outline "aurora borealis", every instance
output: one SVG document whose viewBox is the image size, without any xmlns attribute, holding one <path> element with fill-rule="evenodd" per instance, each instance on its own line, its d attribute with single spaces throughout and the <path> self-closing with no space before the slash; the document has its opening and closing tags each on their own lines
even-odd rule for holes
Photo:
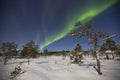
<svg viewBox="0 0 120 80">
<path fill-rule="evenodd" d="M 89 49 L 87 48 L 89 47 L 84 44 L 85 39 L 79 39 L 74 38 L 69 35 L 70 31 L 71 31 L 78 28 L 74 26 L 76 22 L 80 21 L 83 24 L 89 21 L 91 21 L 95 24 L 95 28 L 99 29 L 99 28 L 104 30 L 108 32 L 110 34 L 115 34 L 113 33 L 119 34 L 119 30 L 120 22 L 119 24 L 120 18 L 120 7 L 120 1 L 118 0 L 0 0 L 0 44 L 7 41 L 12 41 L 19 45 L 19 48 L 22 49 L 22 46 L 26 43 L 32 40 L 34 40 L 37 44 L 38 45 L 40 50 L 48 49 L 49 50 L 68 50 L 73 48 L 76 43 L 80 43 L 83 47 L 83 49 Z"/>
<path fill-rule="evenodd" d="M 105 10 L 110 7 L 118 1 L 119 0 L 111 0 L 105 3 L 100 6 L 93 7 L 89 7 L 91 8 L 89 9 L 83 13 L 77 16 L 78 17 L 74 16 L 76 17 L 71 21 L 70 21 L 66 27 L 56 35 L 55 35 L 52 37 L 48 37 L 44 43 L 42 44 L 40 48 L 42 49 L 47 46 L 60 39 L 64 37 L 68 34 L 69 34 L 69 32 L 75 28 L 74 25 L 76 22 L 81 21 L 79 22 L 84 23 L 91 20 L 93 18 L 104 11 Z M 79 11 L 78 12 L 79 14 Z"/>
</svg>

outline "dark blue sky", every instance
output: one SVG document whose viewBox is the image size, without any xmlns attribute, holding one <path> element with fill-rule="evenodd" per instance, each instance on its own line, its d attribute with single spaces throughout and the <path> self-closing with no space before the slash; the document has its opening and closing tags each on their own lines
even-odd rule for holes
<svg viewBox="0 0 120 80">
<path fill-rule="evenodd" d="M 104 3 L 104 1 L 110 1 L 108 0 L 102 0 L 99 3 L 100 0 L 0 0 L 0 44 L 3 42 L 9 41 L 13 41 L 19 45 L 19 47 L 20 47 L 31 40 L 35 40 L 38 44 L 39 45 L 45 41 L 46 37 L 52 36 L 58 32 L 62 29 L 64 29 L 64 28 L 68 21 L 74 17 L 78 11 L 82 11 L 81 12 L 88 7 L 89 9 L 89 4 L 92 4 L 97 6 L 100 3 Z M 92 21 L 95 25 L 95 27 L 94 28 L 103 30 L 112 35 L 113 34 L 120 34 L 120 0 L 119 2 L 109 8 L 97 16 L 92 19 Z M 86 38 L 80 38 L 82 39 L 72 37 L 69 35 L 67 35 L 67 36 L 57 41 L 46 47 L 49 50 L 70 50 L 78 43 L 80 43 L 82 46 L 84 50 L 86 50 L 90 47 L 87 45 L 87 41 Z M 120 38 L 116 38 L 116 39 L 119 43 Z"/>
</svg>

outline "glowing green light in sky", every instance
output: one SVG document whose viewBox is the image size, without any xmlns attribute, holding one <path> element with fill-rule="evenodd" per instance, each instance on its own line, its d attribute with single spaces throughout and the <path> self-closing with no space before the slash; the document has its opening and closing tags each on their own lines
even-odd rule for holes
<svg viewBox="0 0 120 80">
<path fill-rule="evenodd" d="M 88 21 L 89 21 L 96 16 L 101 13 L 108 8 L 117 2 L 119 0 L 109 0 L 109 1 L 101 6 L 97 6 L 93 8 L 87 9 L 89 10 L 84 11 L 84 13 L 79 15 L 75 16 L 75 18 L 70 21 L 69 22 L 68 24 L 59 34 L 46 38 L 46 40 L 42 45 L 41 43 L 40 49 L 42 49 L 56 41 L 66 36 L 70 31 L 75 29 L 75 26 L 74 26 L 76 22 L 81 21 L 79 22 L 84 23 Z"/>
</svg>

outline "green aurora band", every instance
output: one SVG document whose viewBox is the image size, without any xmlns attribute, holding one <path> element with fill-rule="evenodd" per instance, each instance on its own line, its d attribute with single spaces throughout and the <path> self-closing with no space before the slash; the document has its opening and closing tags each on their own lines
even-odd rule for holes
<svg viewBox="0 0 120 80">
<path fill-rule="evenodd" d="M 74 30 L 76 27 L 74 26 L 76 22 L 80 21 L 83 25 L 86 21 L 87 22 L 91 20 L 98 15 L 110 7 L 115 4 L 118 0 L 109 0 L 108 2 L 103 4 L 102 6 L 98 6 L 94 8 L 91 8 L 83 13 L 84 14 L 77 15 L 79 16 L 73 17 L 75 18 L 71 20 L 73 21 L 70 21 L 67 25 L 59 34 L 52 36 L 51 36 L 47 38 L 46 38 L 45 42 L 41 44 L 40 48 L 41 50 L 54 42 L 61 39 L 62 38 L 66 36 L 70 33 L 70 31 Z"/>
</svg>

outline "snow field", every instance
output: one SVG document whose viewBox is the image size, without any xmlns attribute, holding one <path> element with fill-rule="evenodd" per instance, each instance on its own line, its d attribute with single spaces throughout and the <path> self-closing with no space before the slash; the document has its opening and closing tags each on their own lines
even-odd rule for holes
<svg viewBox="0 0 120 80">
<path fill-rule="evenodd" d="M 2 65 L 2 62 L 0 62 L 0 67 L 1 73 L 0 80 L 9 80 L 10 76 L 10 72 L 14 70 L 15 66 L 17 66 L 21 61 L 22 63 L 21 68 L 26 71 L 25 73 L 18 76 L 13 80 L 120 80 L 120 63 L 119 61 L 109 60 L 101 60 L 101 67 L 103 74 L 104 75 L 98 75 L 94 68 L 93 69 L 93 65 L 95 65 L 96 61 L 92 59 L 84 59 L 83 61 L 84 63 L 80 65 L 75 64 L 71 64 L 69 58 L 70 57 L 66 57 L 65 61 L 61 56 L 50 56 L 48 57 L 42 57 L 34 59 L 30 59 L 30 65 L 27 64 L 27 59 L 13 59 L 9 60 L 7 65 Z"/>
</svg>

